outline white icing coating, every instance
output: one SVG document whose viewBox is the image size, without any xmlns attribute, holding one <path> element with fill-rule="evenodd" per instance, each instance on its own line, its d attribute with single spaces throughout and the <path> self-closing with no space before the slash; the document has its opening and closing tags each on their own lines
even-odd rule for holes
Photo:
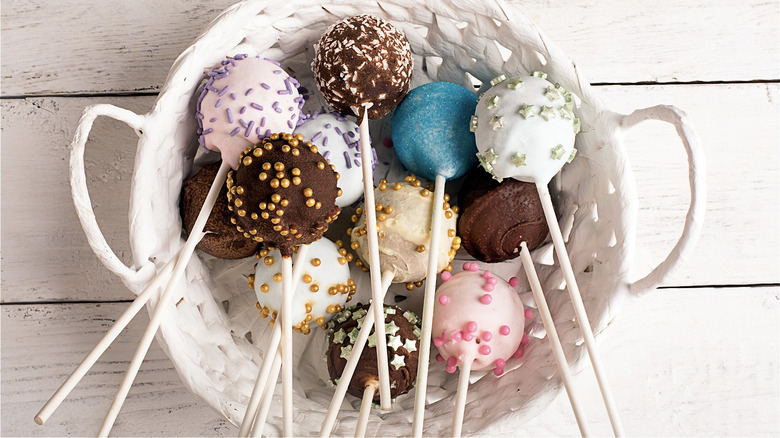
<svg viewBox="0 0 780 438">
<path fill-rule="evenodd" d="M 349 206 L 357 201 L 363 194 L 362 174 L 359 141 L 359 126 L 349 118 L 331 113 L 316 113 L 295 129 L 295 133 L 303 134 L 305 141 L 309 141 L 316 145 L 320 153 L 332 164 L 336 167 L 336 171 L 339 175 L 338 186 L 342 191 L 342 195 L 337 198 L 336 202 L 339 207 Z"/>
<path fill-rule="evenodd" d="M 296 253 L 293 257 L 293 263 L 304 263 L 299 282 L 292 299 L 294 328 L 304 333 L 309 333 L 309 325 L 325 325 L 335 313 L 341 311 L 348 299 L 355 292 L 354 283 L 350 278 L 350 270 L 348 265 L 338 252 L 338 247 L 325 237 L 310 244 L 306 259 L 299 260 Z M 254 287 L 262 315 L 271 315 L 274 319 L 281 306 L 282 294 L 281 253 L 277 250 L 266 253 L 257 265 L 254 277 Z M 316 285 L 317 292 L 311 289 Z M 267 292 L 262 291 L 267 287 Z"/>
<path fill-rule="evenodd" d="M 523 76 L 502 81 L 493 86 L 480 97 L 476 111 L 476 119 L 472 119 L 472 128 L 475 132 L 480 162 L 487 171 L 500 181 L 505 178 L 514 178 L 522 181 L 546 184 L 557 174 L 573 153 L 575 136 L 579 129 L 579 121 L 573 114 L 573 96 L 561 87 L 546 80 L 543 73 L 535 72 L 533 76 Z"/>
<path fill-rule="evenodd" d="M 378 219 L 379 235 L 378 241 L 381 271 L 395 271 L 393 282 L 415 282 L 423 280 L 426 276 L 430 241 L 430 229 L 433 204 L 433 193 L 429 192 L 426 197 L 422 194 L 425 189 L 406 182 L 393 184 L 389 183 L 383 191 L 381 186 L 375 189 L 375 202 L 382 205 L 382 210 L 377 212 L 378 217 L 385 216 L 384 220 Z M 455 235 L 457 216 L 450 208 L 443 213 L 437 269 L 439 273 L 450 263 L 459 244 L 459 239 L 455 243 Z M 364 216 L 360 216 L 351 236 L 353 242 L 359 245 L 356 251 L 363 263 L 368 264 L 368 240 L 365 231 Z M 388 205 L 393 210 L 387 214 Z"/>
<path fill-rule="evenodd" d="M 298 83 L 279 66 L 268 60 L 257 57 L 248 57 L 233 60 L 235 65 L 229 64 L 221 68 L 231 67 L 226 76 L 215 78 L 207 87 L 199 104 L 199 110 L 202 127 L 202 142 L 206 149 L 220 151 L 223 159 L 233 168 L 237 167 L 240 153 L 247 147 L 252 146 L 269 133 L 292 133 L 298 121 L 303 101 L 297 89 Z"/>
<path fill-rule="evenodd" d="M 448 364 L 448 371 L 453 373 L 455 365 L 473 359 L 472 370 L 498 369 L 503 373 L 503 366 L 500 360 L 506 361 L 517 351 L 522 341 L 525 322 L 523 305 L 517 293 L 504 279 L 490 275 L 496 280 L 492 291 L 484 290 L 489 281 L 484 271 L 461 271 L 440 285 L 436 292 L 432 325 L 433 342 L 440 354 Z M 490 300 L 483 298 L 486 294 L 490 295 Z M 475 328 L 474 332 L 468 329 Z"/>
</svg>

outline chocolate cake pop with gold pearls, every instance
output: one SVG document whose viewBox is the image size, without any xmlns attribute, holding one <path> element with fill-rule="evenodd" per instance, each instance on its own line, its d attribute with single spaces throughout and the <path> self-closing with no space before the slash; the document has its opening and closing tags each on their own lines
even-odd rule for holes
<svg viewBox="0 0 780 438">
<path fill-rule="evenodd" d="M 290 257 L 295 246 L 311 243 L 321 238 L 331 222 L 337 218 L 340 210 L 334 202 L 341 192 L 337 187 L 338 176 L 313 144 L 304 141 L 302 136 L 283 133 L 270 135 L 252 148 L 246 148 L 240 157 L 237 169 L 229 173 L 227 181 L 229 208 L 233 213 L 233 221 L 237 228 L 246 238 L 265 243 L 268 248 L 280 250 L 282 256 Z"/>
</svg>

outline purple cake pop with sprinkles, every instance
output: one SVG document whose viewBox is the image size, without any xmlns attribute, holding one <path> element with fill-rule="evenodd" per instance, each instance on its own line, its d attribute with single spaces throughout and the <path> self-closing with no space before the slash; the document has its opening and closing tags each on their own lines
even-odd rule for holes
<svg viewBox="0 0 780 438">
<path fill-rule="evenodd" d="M 248 147 L 252 146 L 272 133 L 285 132 L 292 132 L 299 120 L 304 101 L 298 90 L 299 83 L 285 72 L 277 62 L 260 56 L 251 57 L 245 54 L 238 54 L 221 62 L 221 66 L 208 73 L 208 80 L 203 86 L 198 98 L 196 115 L 199 125 L 199 143 L 206 149 L 220 152 L 223 158 L 233 169 L 237 168 L 239 155 Z"/>
<path fill-rule="evenodd" d="M 310 115 L 302 117 L 302 122 L 295 132 L 303 135 L 305 141 L 310 141 L 318 147 L 319 151 L 335 168 L 340 177 L 338 181 L 338 187 L 342 189 L 342 194 L 336 200 L 337 205 L 341 207 L 349 206 L 357 201 L 363 194 L 361 159 L 359 140 L 359 126 L 352 120 L 337 112 L 316 112 Z M 372 148 L 373 155 L 372 164 L 375 169 L 377 161 L 376 151 Z"/>
</svg>

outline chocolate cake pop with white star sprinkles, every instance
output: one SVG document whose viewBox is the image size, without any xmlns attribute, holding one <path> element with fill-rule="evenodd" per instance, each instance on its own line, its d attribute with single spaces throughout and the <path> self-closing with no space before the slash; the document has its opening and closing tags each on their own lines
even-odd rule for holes
<svg viewBox="0 0 780 438">
<path fill-rule="evenodd" d="M 237 169 L 229 173 L 227 181 L 229 206 L 237 229 L 246 237 L 265 244 L 269 249 L 279 249 L 284 257 L 291 256 L 295 246 L 313 242 L 321 238 L 331 222 L 337 218 L 341 209 L 334 203 L 340 191 L 337 187 L 338 175 L 321 155 L 313 144 L 303 141 L 302 135 L 295 136 L 285 133 L 274 133 L 253 147 L 245 149 L 241 155 Z"/>
<path fill-rule="evenodd" d="M 408 92 L 413 68 L 413 61 L 410 46 L 404 34 L 390 23 L 383 19 L 369 15 L 359 15 L 347 18 L 335 24 L 324 33 L 315 47 L 315 55 L 312 65 L 313 74 L 319 90 L 329 103 L 342 113 L 361 116 L 363 105 L 367 103 L 373 104 L 368 110 L 368 118 L 379 119 L 395 108 Z"/>
<path fill-rule="evenodd" d="M 508 178 L 514 178 L 522 181 L 546 183 L 575 155 L 574 140 L 580 128 L 580 123 L 574 112 L 575 103 L 574 96 L 559 85 L 548 81 L 545 73 L 535 72 L 529 76 L 521 76 L 509 79 L 502 75 L 491 81 L 492 86 L 480 98 L 476 108 L 476 113 L 471 120 L 471 130 L 475 132 L 479 160 L 484 169 L 499 181 Z"/>
<path fill-rule="evenodd" d="M 296 332 L 309 334 L 312 326 L 319 326 L 325 329 L 327 323 L 335 313 L 340 312 L 356 291 L 356 284 L 350 277 L 350 270 L 347 261 L 339 253 L 339 248 L 326 237 L 311 243 L 304 259 L 299 258 L 297 252 L 293 256 L 295 264 L 304 263 L 292 300 L 292 315 L 290 319 Z M 255 291 L 258 301 L 257 306 L 262 317 L 272 317 L 275 323 L 282 300 L 282 278 L 281 255 L 279 251 L 261 250 L 257 256 L 259 260 L 254 274 L 249 276 L 249 287 Z"/>
<path fill-rule="evenodd" d="M 391 396 L 395 398 L 411 390 L 416 380 L 420 330 L 418 316 L 410 311 L 404 311 L 394 306 L 384 306 L 385 323 L 391 387 Z M 342 374 L 369 307 L 368 305 L 359 305 L 350 307 L 335 315 L 328 325 L 328 336 L 329 344 L 326 356 L 328 370 L 332 383 L 336 383 Z M 378 382 L 376 340 L 375 334 L 372 329 L 367 345 L 363 350 L 353 377 L 349 384 L 347 393 L 362 399 L 365 388 Z M 379 400 L 379 394 L 375 393 L 373 400 L 376 404 Z"/>
</svg>

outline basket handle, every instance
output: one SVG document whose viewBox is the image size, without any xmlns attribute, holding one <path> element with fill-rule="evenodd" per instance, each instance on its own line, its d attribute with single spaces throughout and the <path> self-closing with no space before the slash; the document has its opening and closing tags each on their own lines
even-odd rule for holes
<svg viewBox="0 0 780 438">
<path fill-rule="evenodd" d="M 689 255 L 696 243 L 702 227 L 706 205 L 706 164 L 699 140 L 690 120 L 684 112 L 675 106 L 667 105 L 659 105 L 637 110 L 630 114 L 622 117 L 621 127 L 628 129 L 643 121 L 652 119 L 666 122 L 674 125 L 687 154 L 689 174 L 690 196 L 690 203 L 686 216 L 683 230 L 677 242 L 665 259 L 647 275 L 629 285 L 629 291 L 634 295 L 642 295 L 662 282 L 676 267 L 681 261 Z"/>
<path fill-rule="evenodd" d="M 107 242 L 97 223 L 87 186 L 84 159 L 85 145 L 95 120 L 99 116 L 107 116 L 125 123 L 136 131 L 140 138 L 143 134 L 143 128 L 145 117 L 128 110 L 108 104 L 97 104 L 85 108 L 71 144 L 70 163 L 70 176 L 72 195 L 77 214 L 90 246 L 95 254 L 105 267 L 126 281 L 130 281 L 137 274 L 136 270 L 125 265 L 116 255 Z"/>
</svg>

